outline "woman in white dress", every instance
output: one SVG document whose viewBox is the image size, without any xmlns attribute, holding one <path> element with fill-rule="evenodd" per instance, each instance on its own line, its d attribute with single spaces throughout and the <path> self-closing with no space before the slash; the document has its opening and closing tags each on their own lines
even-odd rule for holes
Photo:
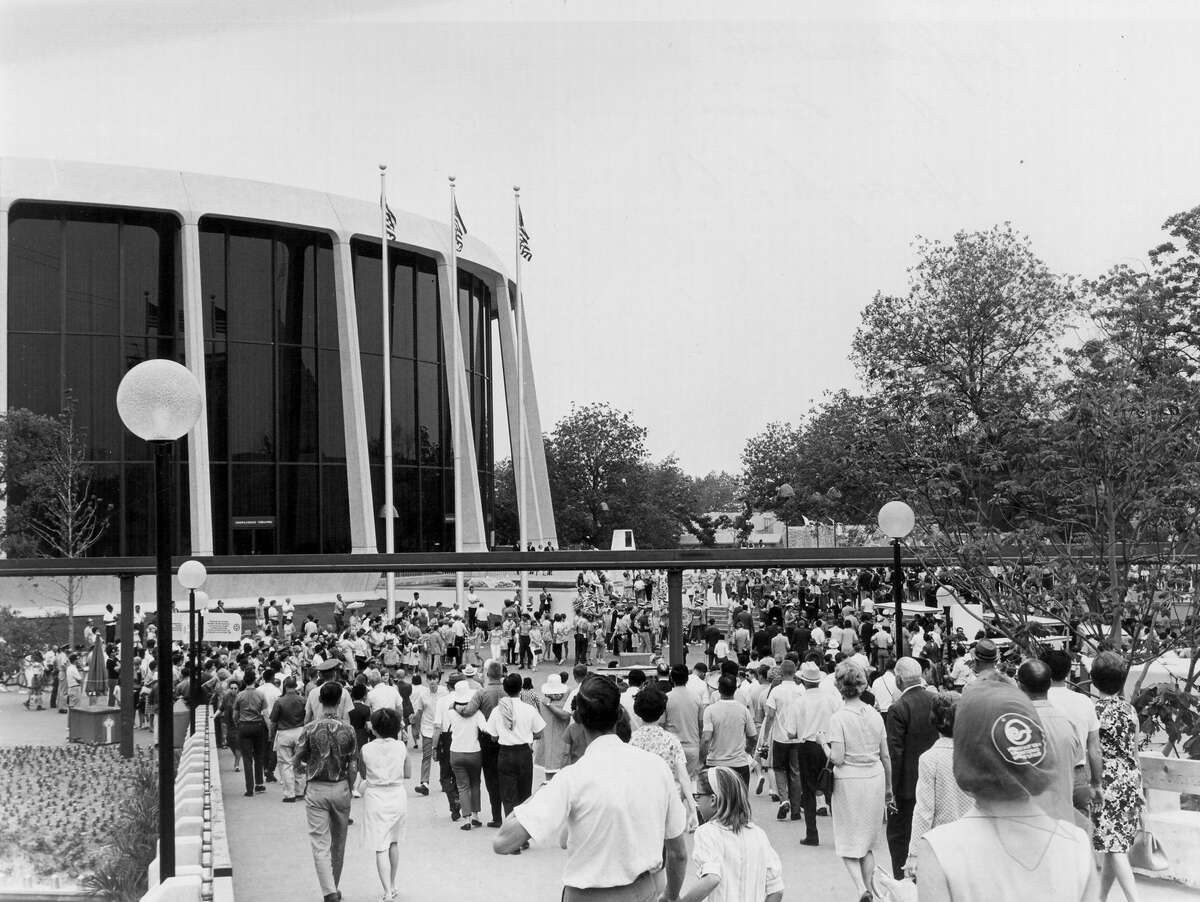
<svg viewBox="0 0 1200 902">
<path fill-rule="evenodd" d="M 384 892 L 380 902 L 387 902 L 397 896 L 396 882 L 399 866 L 399 843 L 403 837 L 407 814 L 407 797 L 404 781 L 411 777 L 411 768 L 405 744 L 399 741 L 400 718 L 393 708 L 382 708 L 371 714 L 370 723 L 376 739 L 363 745 L 362 752 L 363 766 L 357 787 L 364 800 L 364 836 L 375 852 L 378 873 Z"/>
<path fill-rule="evenodd" d="M 889 808 L 892 803 L 890 759 L 882 716 L 873 708 L 865 704 L 860 697 L 867 684 L 866 675 L 856 663 L 846 660 L 839 664 L 835 672 L 835 683 L 844 700 L 844 706 L 832 715 L 826 753 L 834 766 L 834 786 L 831 802 L 836 854 L 842 858 L 862 902 L 870 902 L 872 895 L 870 889 L 874 868 L 873 848 L 884 819 L 885 800 Z"/>
</svg>

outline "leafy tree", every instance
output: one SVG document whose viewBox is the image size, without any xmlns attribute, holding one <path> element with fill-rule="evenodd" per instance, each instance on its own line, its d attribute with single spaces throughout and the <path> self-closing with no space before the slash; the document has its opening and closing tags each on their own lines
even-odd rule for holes
<svg viewBox="0 0 1200 902">
<path fill-rule="evenodd" d="M 494 500 L 493 527 L 495 535 L 495 547 L 500 548 L 510 547 L 519 540 L 519 527 L 514 465 L 511 458 L 506 458 L 496 464 L 494 471 Z"/>
<path fill-rule="evenodd" d="M 85 437 L 75 424 L 73 405 L 69 405 L 56 418 L 14 408 L 0 418 L 0 456 L 6 505 L 3 539 L 4 548 L 11 556 L 36 556 L 73 559 L 83 557 L 102 538 L 108 526 L 111 507 L 92 492 L 93 467 L 89 462 Z M 75 609 L 83 594 L 84 578 L 71 576 L 49 581 L 57 587 L 56 600 L 66 608 L 69 644 L 74 645 Z"/>
<path fill-rule="evenodd" d="M 571 544 L 586 542 L 601 544 L 603 529 L 611 526 L 612 521 L 604 515 L 625 506 L 631 479 L 635 481 L 648 455 L 645 444 L 646 430 L 635 422 L 628 412 L 617 410 L 605 402 L 573 406 L 547 438 L 547 462 L 551 492 L 560 540 Z"/>
<path fill-rule="evenodd" d="M 692 486 L 692 501 L 698 510 L 708 512 L 733 510 L 738 506 L 741 489 L 737 477 L 727 472 L 710 471 L 707 475 L 691 478 Z"/>
</svg>

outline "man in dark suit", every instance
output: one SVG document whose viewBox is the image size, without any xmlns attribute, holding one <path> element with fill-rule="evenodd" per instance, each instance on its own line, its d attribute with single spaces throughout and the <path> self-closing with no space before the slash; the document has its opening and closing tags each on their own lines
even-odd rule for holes
<svg viewBox="0 0 1200 902">
<path fill-rule="evenodd" d="M 918 773 L 918 758 L 939 738 L 929 716 L 934 695 L 925 684 L 919 662 L 910 657 L 902 657 L 894 667 L 899 697 L 889 706 L 886 718 L 886 730 L 892 769 L 892 782 L 896 808 L 889 812 L 886 831 L 894 878 L 902 880 L 904 865 L 908 855 Z"/>
</svg>

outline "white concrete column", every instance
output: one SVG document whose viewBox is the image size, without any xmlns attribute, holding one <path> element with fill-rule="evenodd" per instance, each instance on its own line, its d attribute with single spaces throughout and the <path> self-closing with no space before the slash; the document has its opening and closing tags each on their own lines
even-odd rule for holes
<svg viewBox="0 0 1200 902">
<path fill-rule="evenodd" d="M 201 389 L 203 404 L 201 416 L 188 435 L 188 475 L 190 511 L 191 556 L 211 556 L 213 552 L 213 526 L 207 406 L 207 390 L 205 374 L 205 351 L 198 218 L 188 215 L 181 229 L 183 278 L 184 348 L 185 364 L 196 378 Z"/>
<path fill-rule="evenodd" d="M 526 446 L 529 454 L 525 497 L 518 499 L 518 505 L 528 505 L 528 541 L 537 546 L 549 542 L 558 547 L 557 535 L 550 491 L 535 383 L 522 305 L 522 342 L 525 412 Z M 498 311 L 501 358 L 504 377 L 506 405 L 514 466 L 518 465 L 521 443 L 519 438 L 520 418 L 518 410 L 516 324 L 509 282 L 501 277 L 494 282 L 493 291 Z"/>
<path fill-rule="evenodd" d="M 10 201 L 0 199 L 0 412 L 8 412 L 8 345 L 7 341 L 8 329 L 8 300 L 9 240 L 8 236 Z M 0 500 L 0 517 L 3 517 L 3 502 Z"/>
<path fill-rule="evenodd" d="M 345 449 L 352 553 L 377 553 L 376 528 L 372 495 L 364 396 L 353 277 L 353 267 L 349 236 L 338 236 L 334 242 L 334 266 Z"/>
<path fill-rule="evenodd" d="M 448 398 L 451 415 L 452 441 L 456 442 L 462 459 L 461 488 L 463 527 L 463 552 L 488 551 L 488 546 L 484 523 L 470 406 L 470 398 L 460 329 L 455 328 L 457 299 L 451 296 L 449 262 L 439 255 L 438 262 L 439 307 L 442 328 Z"/>
<path fill-rule="evenodd" d="M 8 238 L 10 201 L 0 199 L 0 413 L 8 413 L 8 344 L 7 340 L 8 330 L 7 326 L 8 300 L 9 239 Z M 0 496 L 0 521 L 6 516 L 6 501 Z M 7 558 L 6 552 L 0 547 L 0 559 Z"/>
</svg>

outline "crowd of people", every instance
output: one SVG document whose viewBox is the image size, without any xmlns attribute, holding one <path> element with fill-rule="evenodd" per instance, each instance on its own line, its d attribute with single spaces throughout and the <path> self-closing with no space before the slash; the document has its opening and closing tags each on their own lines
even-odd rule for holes
<svg viewBox="0 0 1200 902">
<path fill-rule="evenodd" d="M 448 823 L 465 832 L 492 827 L 496 852 L 519 855 L 533 842 L 565 843 L 564 898 L 777 900 L 784 890 L 778 854 L 751 818 L 751 797 L 770 795 L 778 821 L 797 822 L 797 844 L 831 847 L 844 863 L 854 897 L 870 901 L 877 888 L 874 848 L 885 839 L 891 880 L 915 880 L 921 899 L 1008 898 L 1045 887 L 1067 899 L 1103 898 L 1117 881 L 1128 899 L 1138 898 L 1128 858 L 1144 804 L 1137 755 L 1137 716 L 1122 695 L 1126 666 L 1120 654 L 1102 651 L 1091 664 L 1091 695 L 1072 687 L 1074 656 L 1064 647 L 1018 661 L 984 633 L 969 638 L 945 624 L 936 608 L 895 625 L 867 583 L 754 572 L 712 574 L 688 582 L 694 596 L 726 604 L 727 618 L 706 617 L 708 606 L 692 605 L 689 638 L 704 658 L 690 667 L 661 660 L 668 633 L 660 574 L 629 573 L 618 590 L 602 574 L 582 575 L 567 612 L 547 591 L 489 612 L 470 591 L 464 607 L 423 604 L 417 592 L 391 623 L 382 612 L 335 602 L 331 624 L 263 598 L 239 646 L 205 645 L 195 676 L 177 648 L 171 690 L 182 699 L 207 701 L 217 714 L 218 743 L 243 773 L 246 798 L 257 799 L 278 782 L 283 803 L 304 803 L 317 877 L 326 902 L 337 899 L 352 797 L 359 797 L 385 900 L 394 898 L 409 795 L 441 796 Z M 158 688 L 152 631 L 138 636 L 139 695 Z M 612 667 L 627 650 L 647 653 L 644 666 Z M 683 897 L 690 835 L 694 880 Z M 546 780 L 535 793 L 535 767 Z"/>
</svg>

